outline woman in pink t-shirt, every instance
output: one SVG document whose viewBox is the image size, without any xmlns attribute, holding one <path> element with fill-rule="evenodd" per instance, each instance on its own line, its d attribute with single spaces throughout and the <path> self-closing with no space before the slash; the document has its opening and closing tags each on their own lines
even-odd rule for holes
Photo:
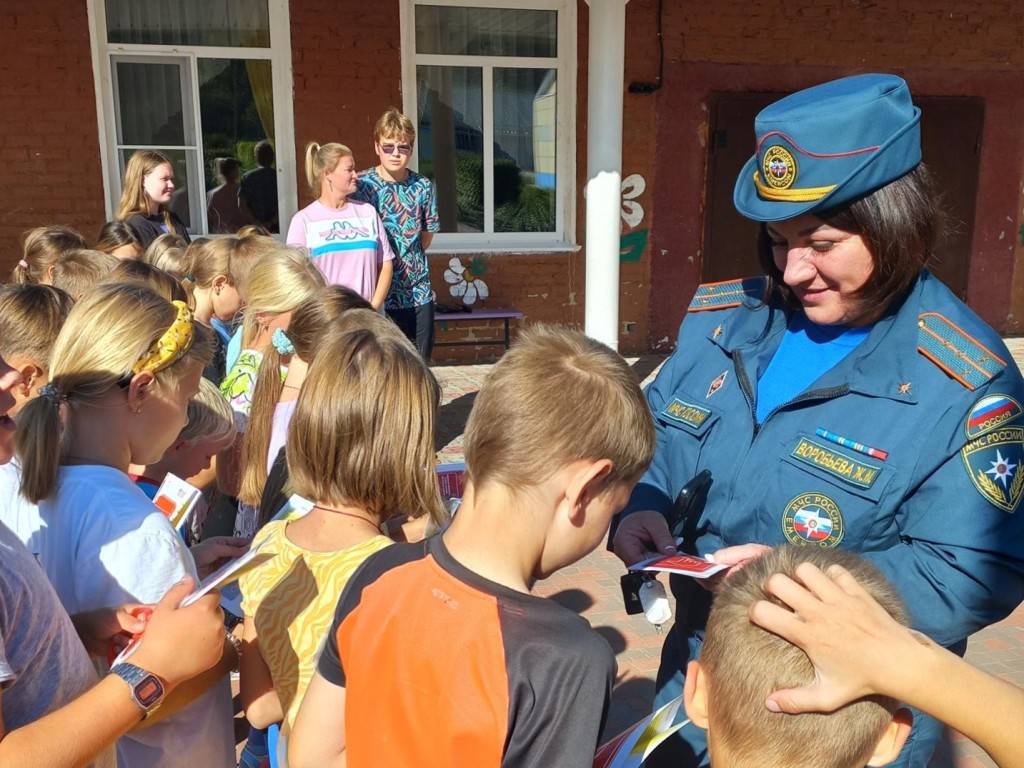
<svg viewBox="0 0 1024 768">
<path fill-rule="evenodd" d="M 306 148 L 306 175 L 311 190 L 319 198 L 292 217 L 286 242 L 307 248 L 314 262 L 331 285 L 344 285 L 356 291 L 380 311 L 391 283 L 394 256 L 381 220 L 373 205 L 348 199 L 356 190 L 357 176 L 354 158 L 349 147 L 338 143 L 318 144 L 312 141 Z"/>
</svg>

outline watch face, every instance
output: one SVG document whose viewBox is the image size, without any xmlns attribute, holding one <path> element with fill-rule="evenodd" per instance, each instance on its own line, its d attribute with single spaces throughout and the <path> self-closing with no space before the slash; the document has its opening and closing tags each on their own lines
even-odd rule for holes
<svg viewBox="0 0 1024 768">
<path fill-rule="evenodd" d="M 147 709 L 158 704 L 164 694 L 164 689 L 162 683 L 152 674 L 148 675 L 134 687 L 135 694 L 140 704 Z"/>
</svg>

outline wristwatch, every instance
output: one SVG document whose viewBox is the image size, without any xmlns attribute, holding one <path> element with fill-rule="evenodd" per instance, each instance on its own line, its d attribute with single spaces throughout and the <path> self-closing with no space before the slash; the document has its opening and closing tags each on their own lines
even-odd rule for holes
<svg viewBox="0 0 1024 768">
<path fill-rule="evenodd" d="M 161 704 L 166 694 L 166 687 L 164 683 L 158 676 L 132 664 L 123 661 L 110 669 L 111 674 L 118 676 L 128 684 L 132 700 L 144 711 L 144 720 Z"/>
</svg>

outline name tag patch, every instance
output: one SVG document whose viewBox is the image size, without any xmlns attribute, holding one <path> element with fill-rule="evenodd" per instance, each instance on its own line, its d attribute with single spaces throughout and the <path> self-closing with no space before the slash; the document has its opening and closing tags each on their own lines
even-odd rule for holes
<svg viewBox="0 0 1024 768">
<path fill-rule="evenodd" d="M 678 398 L 673 398 L 671 402 L 662 410 L 662 415 L 672 420 L 683 423 L 695 428 L 701 427 L 712 413 L 709 409 L 683 401 Z"/>
<path fill-rule="evenodd" d="M 846 482 L 863 489 L 870 489 L 879 477 L 881 467 L 857 460 L 807 438 L 801 438 L 791 453 L 792 458 L 807 465 L 820 469 Z"/>
</svg>

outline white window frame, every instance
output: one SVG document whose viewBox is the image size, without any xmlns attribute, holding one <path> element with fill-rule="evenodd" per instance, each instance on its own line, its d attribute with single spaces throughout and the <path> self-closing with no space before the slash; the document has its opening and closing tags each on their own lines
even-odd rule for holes
<svg viewBox="0 0 1024 768">
<path fill-rule="evenodd" d="M 577 71 L 576 54 L 577 14 L 575 0 L 402 0 L 400 16 L 402 63 L 403 109 L 408 116 L 418 115 L 416 76 L 417 65 L 478 67 L 482 69 L 484 197 L 485 229 L 493 227 L 493 69 L 498 68 L 554 68 L 557 72 L 556 141 L 556 194 L 555 231 L 514 233 L 498 232 L 436 233 L 429 250 L 442 253 L 517 252 L 575 250 L 576 130 L 576 87 Z M 551 58 L 417 54 L 415 50 L 415 5 L 455 6 L 557 11 L 557 57 Z M 418 153 L 414 153 L 410 168 L 417 170 Z"/>
<path fill-rule="evenodd" d="M 278 182 L 279 221 L 288 222 L 297 210 L 298 195 L 295 152 L 292 57 L 291 46 L 289 0 L 268 0 L 270 48 L 182 45 L 125 44 L 107 42 L 105 0 L 87 0 L 97 111 L 100 153 L 105 197 L 105 213 L 108 221 L 116 214 L 121 195 L 122 173 L 118 159 L 112 64 L 113 57 L 120 57 L 188 60 L 189 92 L 182 95 L 193 102 L 194 133 L 198 144 L 198 179 L 205 179 L 206 159 L 203 155 L 202 131 L 198 90 L 197 59 L 261 59 L 271 61 L 274 115 L 276 167 Z M 208 232 L 204 185 L 198 217 L 193 214 L 193 230 L 197 219 L 201 224 L 200 233 Z"/>
</svg>

